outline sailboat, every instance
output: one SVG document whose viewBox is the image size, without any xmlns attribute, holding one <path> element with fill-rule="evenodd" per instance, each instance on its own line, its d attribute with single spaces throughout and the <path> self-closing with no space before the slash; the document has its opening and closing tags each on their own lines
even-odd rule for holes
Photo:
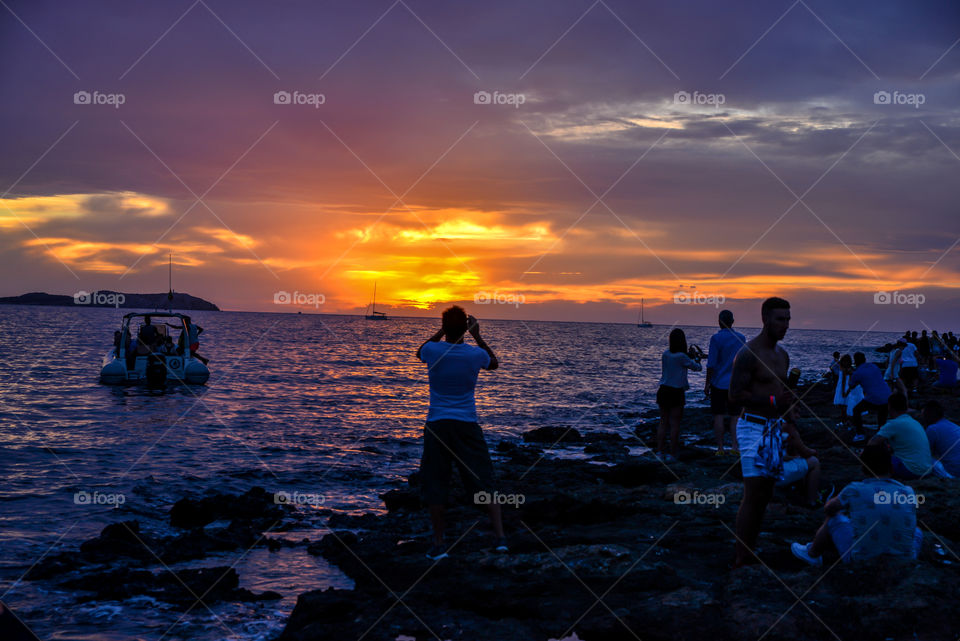
<svg viewBox="0 0 960 641">
<path fill-rule="evenodd" d="M 647 328 L 654 327 L 652 323 L 645 320 L 644 317 L 644 299 L 641 299 L 641 309 L 640 316 L 638 320 L 637 326 L 643 328 Z"/>
<path fill-rule="evenodd" d="M 372 308 L 371 313 L 366 315 L 365 318 L 368 320 L 388 320 L 386 313 L 376 311 L 375 305 L 376 299 L 376 289 L 377 285 L 375 281 L 373 297 Z"/>
</svg>

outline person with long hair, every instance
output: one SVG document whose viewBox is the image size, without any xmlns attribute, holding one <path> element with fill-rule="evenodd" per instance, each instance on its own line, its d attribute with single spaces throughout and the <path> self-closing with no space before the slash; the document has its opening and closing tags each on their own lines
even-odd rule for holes
<svg viewBox="0 0 960 641">
<path fill-rule="evenodd" d="M 662 372 L 656 399 L 660 410 L 660 422 L 657 434 L 657 453 L 667 462 L 675 461 L 679 445 L 679 433 L 685 399 L 685 391 L 690 388 L 687 376 L 687 370 L 702 371 L 701 360 L 688 350 L 685 332 L 679 328 L 674 328 L 669 335 L 669 347 L 661 356 Z M 670 437 L 670 452 L 665 451 L 666 436 L 669 431 Z"/>
</svg>

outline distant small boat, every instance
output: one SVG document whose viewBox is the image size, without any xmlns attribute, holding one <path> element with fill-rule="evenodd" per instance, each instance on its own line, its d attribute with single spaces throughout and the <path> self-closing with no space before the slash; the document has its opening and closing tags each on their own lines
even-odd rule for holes
<svg viewBox="0 0 960 641">
<path fill-rule="evenodd" d="M 376 311 L 375 305 L 376 301 L 376 289 L 377 285 L 375 281 L 371 313 L 364 316 L 368 320 L 388 320 L 386 313 Z"/>
<path fill-rule="evenodd" d="M 641 299 L 641 309 L 640 316 L 638 320 L 637 327 L 646 328 L 654 327 L 652 323 L 645 320 L 644 317 L 644 299 Z"/>
</svg>

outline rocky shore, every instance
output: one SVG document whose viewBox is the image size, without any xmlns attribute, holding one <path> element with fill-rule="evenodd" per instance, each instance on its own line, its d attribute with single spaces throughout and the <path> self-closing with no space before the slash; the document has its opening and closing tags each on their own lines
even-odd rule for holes
<svg viewBox="0 0 960 641">
<path fill-rule="evenodd" d="M 511 552 L 495 554 L 486 516 L 457 484 L 448 518 L 449 558 L 436 562 L 426 559 L 431 524 L 419 501 L 417 473 L 405 485 L 382 494 L 386 514 L 330 515 L 331 532 L 319 540 L 290 541 L 270 534 L 298 528 L 296 512 L 259 487 L 238 496 L 220 494 L 178 500 L 167 516 L 175 535 L 151 538 L 134 519 L 111 524 L 77 551 L 46 557 L 26 577 L 78 594 L 78 600 L 122 600 L 141 595 L 186 607 L 202 596 L 204 602 L 274 600 L 281 594 L 240 589 L 241 578 L 230 566 L 169 572 L 168 565 L 225 550 L 295 546 L 325 558 L 354 580 L 355 588 L 318 590 L 301 594 L 279 641 L 358 639 L 399 641 L 492 639 L 510 641 L 641 639 L 883 639 L 915 641 L 957 639 L 960 629 L 952 604 L 960 590 L 960 480 L 923 480 L 909 484 L 925 498 L 917 514 L 926 539 L 919 561 L 842 565 L 829 558 L 823 568 L 807 568 L 789 553 L 790 541 L 808 541 L 823 519 L 822 509 L 803 508 L 799 488 L 776 490 L 759 539 L 759 564 L 731 571 L 734 521 L 742 491 L 738 460 L 713 455 L 711 419 L 705 409 L 687 407 L 683 429 L 685 444 L 677 462 L 666 466 L 642 451 L 655 440 L 655 415 L 623 417 L 636 431 L 628 436 L 549 425 L 525 434 L 522 440 L 491 443 Z M 838 490 L 862 476 L 853 449 L 834 432 L 832 390 L 814 385 L 805 389 L 799 429 L 806 443 L 817 450 L 823 466 L 821 488 Z M 957 398 L 938 396 L 952 418 L 960 416 Z"/>
<path fill-rule="evenodd" d="M 694 441 L 669 468 L 648 456 L 630 456 L 626 447 L 653 443 L 656 420 L 642 422 L 631 440 L 605 433 L 583 434 L 560 426 L 527 433 L 523 444 L 499 443 L 499 492 L 524 497 L 521 506 L 504 506 L 511 551 L 507 554 L 493 553 L 486 518 L 460 490 L 459 505 L 449 513 L 451 556 L 436 563 L 427 559 L 429 521 L 418 504 L 416 474 L 407 487 L 383 495 L 389 513 L 379 518 L 333 518 L 334 531 L 309 549 L 336 564 L 356 582 L 355 590 L 320 590 L 302 594 L 279 641 L 318 641 L 326 639 L 413 639 L 582 640 L 817 639 L 956 640 L 960 623 L 953 606 L 960 589 L 960 502 L 960 481 L 926 480 L 910 484 L 926 498 L 918 512 L 926 543 L 919 561 L 845 565 L 830 560 L 821 568 L 807 568 L 788 551 L 791 540 L 808 541 L 823 519 L 822 509 L 803 508 L 797 490 L 778 490 L 768 510 L 758 545 L 762 563 L 731 571 L 734 521 L 742 490 L 737 460 L 713 456 L 707 411 L 687 408 L 684 427 Z M 806 408 L 798 429 L 809 446 L 816 448 L 823 465 L 822 487 L 837 489 L 862 477 L 853 450 L 833 433 L 832 390 L 816 387 L 804 389 Z M 544 449 L 558 442 L 582 445 L 600 461 L 544 459 Z M 954 418 L 960 408 L 952 398 L 943 400 Z"/>
</svg>

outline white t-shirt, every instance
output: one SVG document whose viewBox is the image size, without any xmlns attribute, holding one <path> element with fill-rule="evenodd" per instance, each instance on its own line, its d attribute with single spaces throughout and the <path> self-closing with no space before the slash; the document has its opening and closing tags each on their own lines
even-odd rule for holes
<svg viewBox="0 0 960 641">
<path fill-rule="evenodd" d="M 481 348 L 464 343 L 451 343 L 443 341 L 425 343 L 421 349 L 420 356 L 422 361 L 428 365 L 430 393 L 430 402 L 427 421 L 450 419 L 468 422 L 478 422 L 474 393 L 479 371 L 490 365 L 490 355 Z"/>
<path fill-rule="evenodd" d="M 918 363 L 916 358 L 917 346 L 912 343 L 907 343 L 907 345 L 902 348 L 901 367 L 917 367 Z"/>
</svg>

